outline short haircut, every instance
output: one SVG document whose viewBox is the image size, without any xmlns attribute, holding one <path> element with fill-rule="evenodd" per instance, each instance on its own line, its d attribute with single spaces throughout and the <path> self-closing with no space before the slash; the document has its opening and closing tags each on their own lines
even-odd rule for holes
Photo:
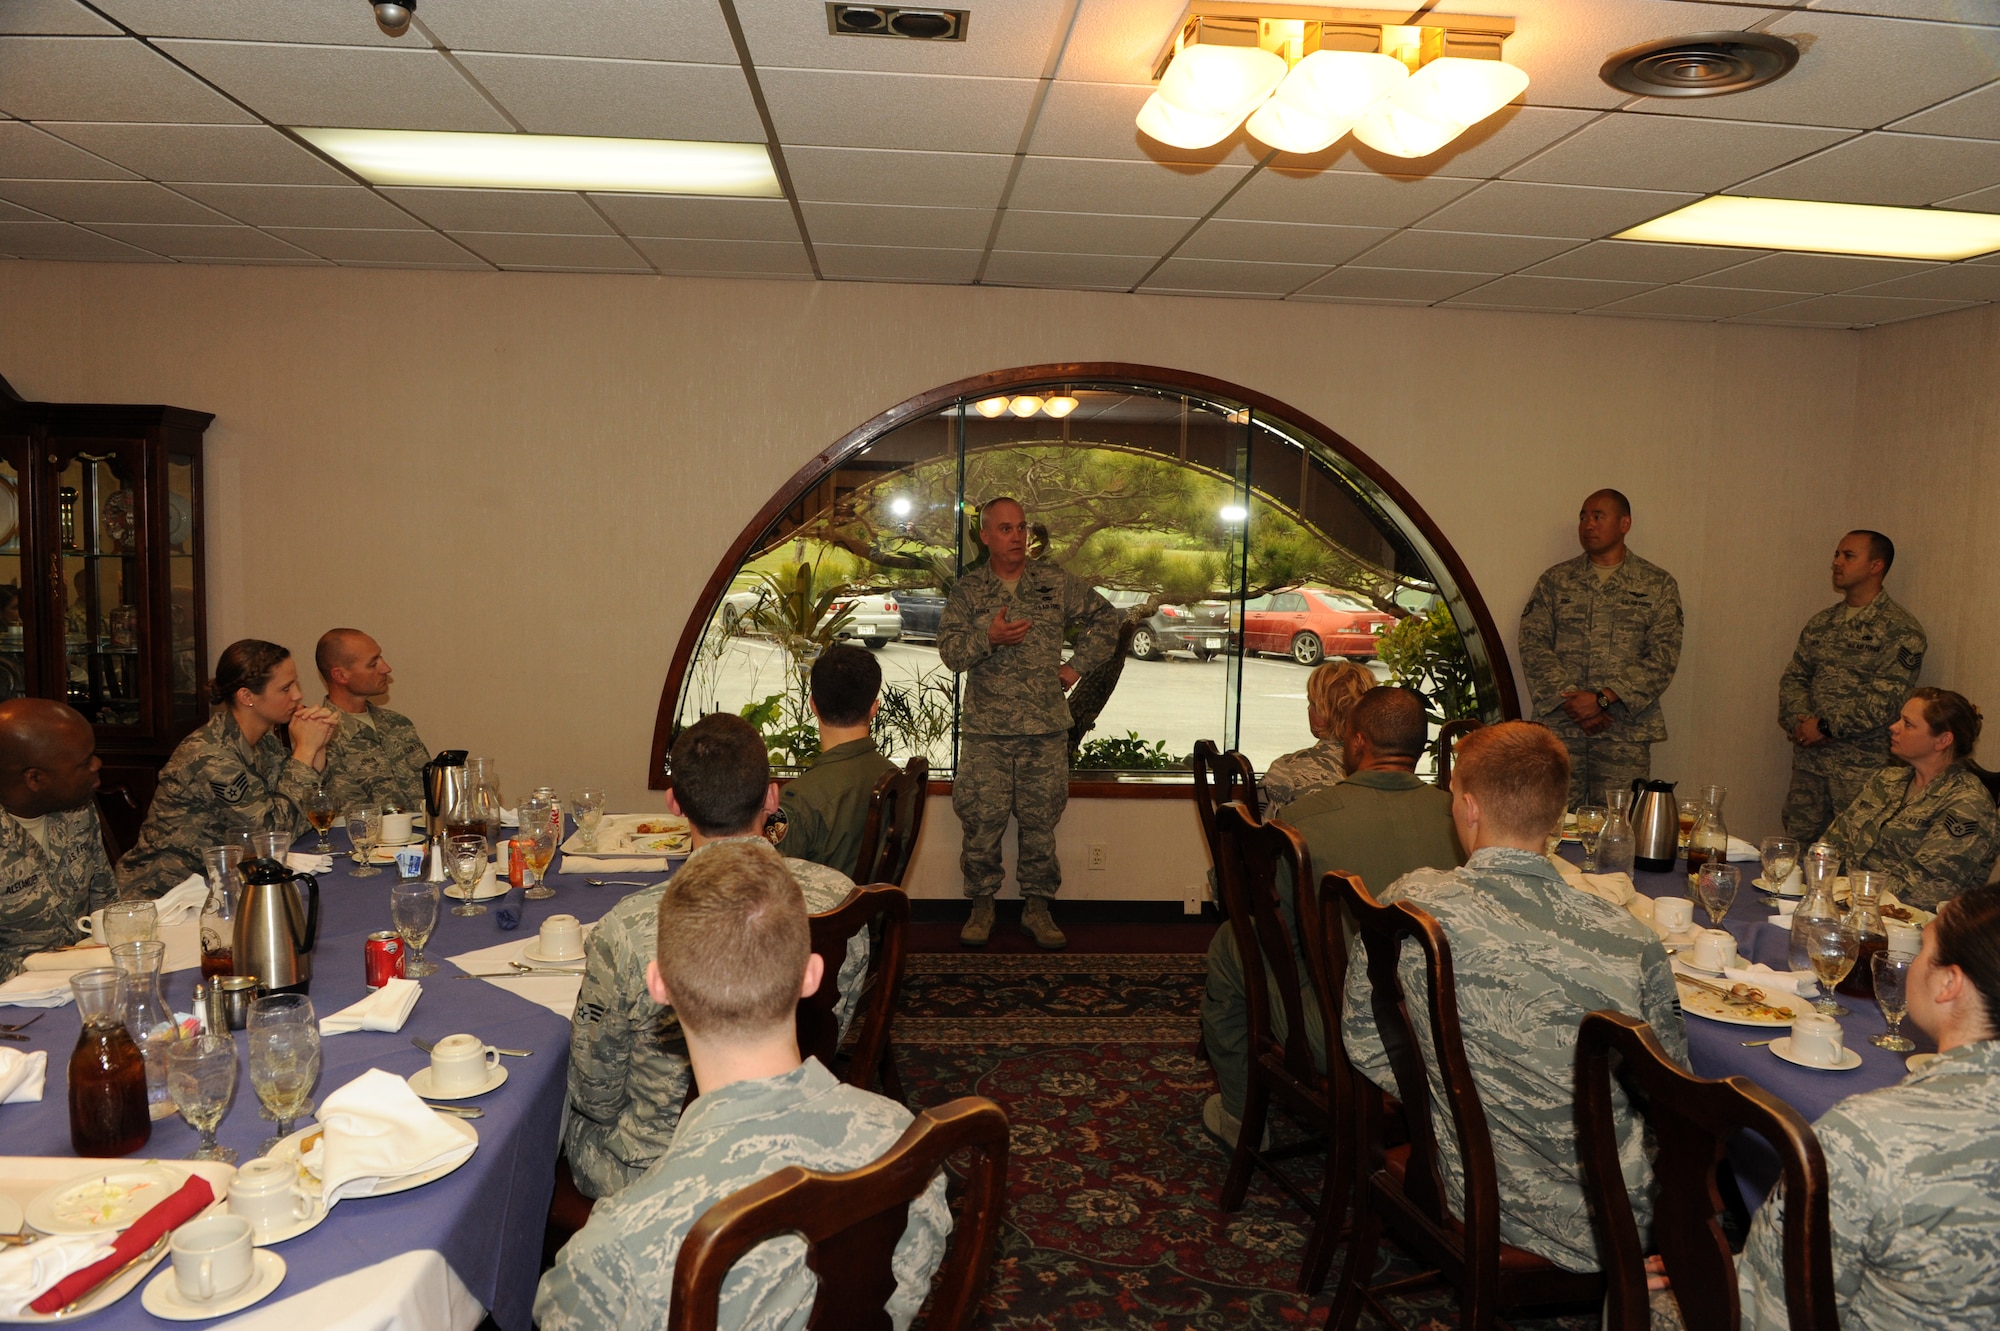
<svg viewBox="0 0 2000 1331">
<path fill-rule="evenodd" d="M 1935 941 L 1937 963 L 1960 968 L 1981 998 L 1988 1024 L 1988 1038 L 1992 1038 L 1996 1021 L 2000 1021 L 2000 887 L 1987 885 L 1972 888 L 1942 903 L 1928 929 Z"/>
<path fill-rule="evenodd" d="M 331 684 L 331 671 L 335 668 L 343 668 L 349 664 L 351 645 L 355 639 L 367 637 L 361 630 L 349 628 L 333 628 L 324 633 L 318 641 L 315 651 L 315 664 L 318 673 L 324 681 Z"/>
<path fill-rule="evenodd" d="M 762 840 L 725 842 L 704 847 L 671 880 L 657 910 L 656 959 L 680 1022 L 693 1033 L 721 1038 L 756 1036 L 780 1025 L 790 1029 L 811 947 L 809 922 L 802 892 L 779 854 Z"/>
<path fill-rule="evenodd" d="M 1512 720 L 1479 728 L 1458 742 L 1452 775 L 1453 785 L 1478 799 L 1485 817 L 1500 831 L 1517 836 L 1540 837 L 1558 825 L 1566 804 L 1570 775 L 1570 759 L 1560 740 L 1545 726 Z"/>
<path fill-rule="evenodd" d="M 882 669 L 871 651 L 848 644 L 837 644 L 822 652 L 812 665 L 810 673 L 811 698 L 823 723 L 843 727 L 859 725 L 868 720 L 869 709 L 878 696 L 882 680 Z"/>
<path fill-rule="evenodd" d="M 682 732 L 671 751 L 674 800 L 695 830 L 712 839 L 756 830 L 771 777 L 768 750 L 757 730 L 741 717 L 722 713 L 706 715 Z"/>
<path fill-rule="evenodd" d="M 1409 688 L 1385 685 L 1371 688 L 1354 703 L 1348 719 L 1348 728 L 1365 739 L 1377 755 L 1415 759 L 1422 755 L 1428 738 L 1427 718 L 1422 700 Z"/>
<path fill-rule="evenodd" d="M 988 512 L 996 505 L 1005 504 L 1011 504 L 1021 511 L 1025 520 L 1025 506 L 1018 500 L 1011 496 L 1003 495 L 989 499 L 979 507 L 979 525 L 982 530 L 985 526 Z"/>
<path fill-rule="evenodd" d="M 1932 734 L 1949 731 L 1954 737 L 1954 759 L 1968 760 L 1973 754 L 1983 726 L 1983 718 L 1978 708 L 1962 695 L 1950 690 L 1933 687 L 1922 687 L 1912 690 L 1910 698 L 1922 702 L 1922 715 Z"/>
<path fill-rule="evenodd" d="M 1859 536 L 1867 538 L 1869 543 L 1869 559 L 1882 561 L 1885 576 L 1893 565 L 1895 557 L 1895 547 L 1893 541 L 1883 533 L 1869 529 L 1855 529 L 1846 534 L 1850 536 Z"/>
<path fill-rule="evenodd" d="M 1603 488 L 1586 497 L 1585 503 L 1600 496 L 1608 498 L 1614 502 L 1622 515 L 1629 518 L 1632 514 L 1632 509 L 1629 499 L 1621 491 L 1611 488 Z"/>
<path fill-rule="evenodd" d="M 1375 683 L 1374 676 L 1365 668 L 1348 661 L 1322 662 L 1307 679 L 1306 693 L 1309 704 L 1329 727 L 1331 735 L 1340 736 L 1348 728 L 1350 712 L 1356 703 Z"/>
<path fill-rule="evenodd" d="M 237 690 L 247 688 L 255 695 L 262 695 L 277 667 L 290 657 L 290 649 L 264 640 L 244 639 L 230 644 L 219 656 L 211 686 L 211 702 L 218 705 L 233 705 Z"/>
</svg>

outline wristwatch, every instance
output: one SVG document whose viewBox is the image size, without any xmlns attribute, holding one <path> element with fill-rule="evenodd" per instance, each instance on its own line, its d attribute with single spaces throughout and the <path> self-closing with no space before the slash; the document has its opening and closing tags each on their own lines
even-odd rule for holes
<svg viewBox="0 0 2000 1331">
<path fill-rule="evenodd" d="M 1595 699 L 1601 710 L 1608 711 L 1614 700 L 1607 696 L 1607 691 L 1599 688 L 1595 693 Z"/>
</svg>

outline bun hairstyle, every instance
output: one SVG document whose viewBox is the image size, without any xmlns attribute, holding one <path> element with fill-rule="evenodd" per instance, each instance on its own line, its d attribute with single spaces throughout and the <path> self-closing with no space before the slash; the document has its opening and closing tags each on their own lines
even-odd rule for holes
<svg viewBox="0 0 2000 1331">
<path fill-rule="evenodd" d="M 1925 723 L 1933 734 L 1950 731 L 1954 739 L 1954 759 L 1963 761 L 1972 758 L 1983 724 L 1983 717 L 1978 708 L 1962 695 L 1950 690 L 1932 687 L 1923 687 L 1912 690 L 1911 698 L 1922 703 Z"/>
<path fill-rule="evenodd" d="M 247 688 L 254 694 L 261 694 L 268 685 L 276 667 L 291 656 L 289 649 L 272 642 L 244 638 L 226 647 L 218 659 L 210 691 L 210 703 L 222 706 L 233 705 L 237 690 Z"/>
<path fill-rule="evenodd" d="M 1959 967 L 1980 996 L 1988 1021 L 1990 1039 L 2000 1021 L 2000 888 L 1981 885 L 1944 902 L 1926 931 L 1935 939 L 1937 964 Z"/>
</svg>

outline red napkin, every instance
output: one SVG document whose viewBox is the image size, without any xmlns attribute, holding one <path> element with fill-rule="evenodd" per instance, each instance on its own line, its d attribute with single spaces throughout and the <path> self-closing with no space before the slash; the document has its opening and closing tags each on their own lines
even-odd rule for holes
<svg viewBox="0 0 2000 1331">
<path fill-rule="evenodd" d="M 53 1314 L 94 1289 L 131 1260 L 152 1246 L 161 1236 L 202 1212 L 216 1199 L 210 1184 L 199 1175 L 191 1175 L 181 1188 L 140 1216 L 115 1241 L 111 1255 L 92 1265 L 72 1273 L 33 1301 L 30 1306 L 37 1313 Z"/>
</svg>

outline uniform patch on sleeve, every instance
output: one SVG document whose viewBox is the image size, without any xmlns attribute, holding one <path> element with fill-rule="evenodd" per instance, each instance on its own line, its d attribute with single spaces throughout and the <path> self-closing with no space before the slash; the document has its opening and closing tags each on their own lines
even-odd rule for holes
<svg viewBox="0 0 2000 1331">
<path fill-rule="evenodd" d="M 1916 672 L 1921 666 L 1924 653 L 1920 651 L 1914 651 L 1907 646 L 1899 646 L 1897 653 L 1899 663 L 1906 669 Z"/>
<path fill-rule="evenodd" d="M 1948 811 L 1943 816 L 1942 821 L 1949 834 L 1955 838 L 1969 837 L 1978 831 L 1979 825 L 1977 821 Z"/>
<path fill-rule="evenodd" d="M 249 789 L 249 778 L 247 773 L 239 772 L 235 778 L 227 783 L 213 781 L 209 783 L 217 798 L 225 803 L 233 805 L 242 802 Z"/>
</svg>

